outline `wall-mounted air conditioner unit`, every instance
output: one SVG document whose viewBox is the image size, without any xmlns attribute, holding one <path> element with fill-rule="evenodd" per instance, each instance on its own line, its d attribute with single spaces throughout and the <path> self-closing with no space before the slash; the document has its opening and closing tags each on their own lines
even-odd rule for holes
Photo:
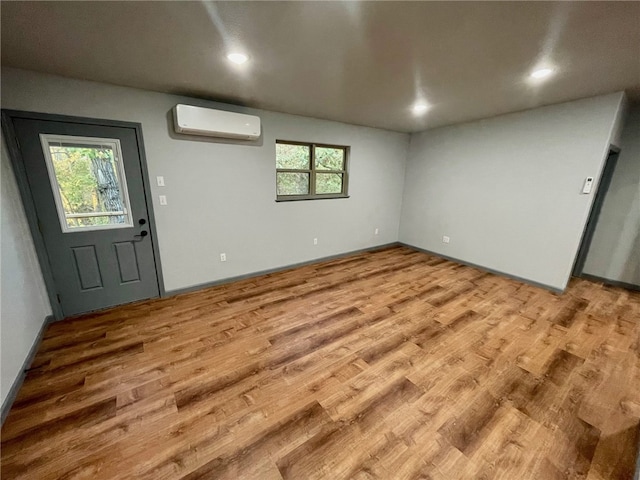
<svg viewBox="0 0 640 480">
<path fill-rule="evenodd" d="M 249 140 L 259 139 L 261 130 L 260 118 L 255 116 L 199 107 L 181 104 L 177 104 L 174 109 L 174 118 L 175 132 L 183 134 L 209 136 Z"/>
</svg>

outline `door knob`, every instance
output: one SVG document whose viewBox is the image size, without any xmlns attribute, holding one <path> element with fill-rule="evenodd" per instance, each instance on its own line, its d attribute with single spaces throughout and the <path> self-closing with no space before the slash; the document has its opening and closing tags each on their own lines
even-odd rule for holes
<svg viewBox="0 0 640 480">
<path fill-rule="evenodd" d="M 146 230 L 142 230 L 139 235 L 135 235 L 134 238 L 136 241 L 140 241 L 141 240 L 148 235 L 148 232 Z"/>
</svg>

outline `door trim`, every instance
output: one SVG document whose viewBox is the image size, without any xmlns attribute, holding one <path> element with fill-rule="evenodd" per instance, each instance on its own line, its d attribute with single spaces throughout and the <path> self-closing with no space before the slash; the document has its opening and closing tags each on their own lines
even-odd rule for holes
<svg viewBox="0 0 640 480">
<path fill-rule="evenodd" d="M 575 277 L 579 277 L 583 275 L 583 271 L 591 244 L 597 223 L 603 204 L 605 196 L 609 188 L 620 152 L 620 148 L 611 144 L 609 148 L 593 198 L 585 226 L 581 238 L 580 244 L 574 263 L 571 275 Z"/>
<path fill-rule="evenodd" d="M 158 237 L 151 193 L 151 187 L 143 139 L 142 127 L 140 123 L 52 114 L 2 109 L 1 114 L 1 120 L 2 128 L 9 155 L 22 200 L 29 227 L 41 269 L 45 285 L 55 320 L 60 320 L 64 318 L 61 306 L 58 301 L 53 274 L 42 234 L 38 225 L 38 220 L 30 186 L 28 182 L 24 162 L 13 124 L 14 119 L 25 119 L 51 121 L 110 127 L 121 127 L 134 129 L 140 161 L 145 201 L 148 213 L 148 223 L 151 230 L 151 239 L 156 271 L 159 293 L 161 298 L 166 297 L 160 254 L 158 244 Z"/>
</svg>

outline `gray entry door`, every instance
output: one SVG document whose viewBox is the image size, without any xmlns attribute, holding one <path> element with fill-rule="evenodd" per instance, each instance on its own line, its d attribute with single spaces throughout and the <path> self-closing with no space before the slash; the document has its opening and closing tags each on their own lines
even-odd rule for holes
<svg viewBox="0 0 640 480">
<path fill-rule="evenodd" d="M 148 298 L 158 297 L 159 290 L 140 159 L 135 129 L 131 128 L 19 118 L 14 118 L 13 123 L 25 166 L 26 174 L 59 300 L 65 317 Z"/>
</svg>

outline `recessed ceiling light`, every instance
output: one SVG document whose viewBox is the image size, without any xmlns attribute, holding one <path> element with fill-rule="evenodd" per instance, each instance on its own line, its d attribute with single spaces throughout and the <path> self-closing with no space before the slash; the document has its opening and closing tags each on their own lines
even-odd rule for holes
<svg viewBox="0 0 640 480">
<path fill-rule="evenodd" d="M 228 60 L 229 60 L 234 63 L 238 64 L 242 64 L 246 62 L 248 60 L 248 56 L 244 54 L 238 53 L 231 53 L 227 55 Z"/>
<path fill-rule="evenodd" d="M 425 113 L 429 109 L 429 105 L 427 103 L 423 102 L 417 102 L 412 108 L 412 112 L 413 110 L 414 115 L 421 115 Z"/>
<path fill-rule="evenodd" d="M 542 68 L 533 71 L 530 76 L 533 78 L 538 79 L 542 79 L 547 77 L 551 75 L 554 71 L 552 68 Z"/>
</svg>

